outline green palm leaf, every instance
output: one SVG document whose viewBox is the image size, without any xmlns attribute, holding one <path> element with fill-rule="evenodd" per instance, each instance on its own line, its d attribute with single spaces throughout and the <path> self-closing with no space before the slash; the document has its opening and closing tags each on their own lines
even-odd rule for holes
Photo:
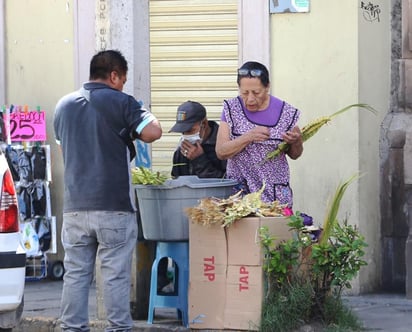
<svg viewBox="0 0 412 332">
<path fill-rule="evenodd" d="M 333 199 L 329 207 L 323 224 L 323 228 L 321 236 L 319 242 L 322 245 L 326 244 L 332 232 L 334 226 L 337 221 L 337 216 L 342 198 L 345 192 L 348 187 L 352 182 L 360 177 L 357 173 L 347 180 L 339 185 L 336 191 Z"/>
<path fill-rule="evenodd" d="M 328 116 L 324 116 L 312 121 L 303 127 L 301 132 L 302 136 L 303 143 L 319 131 L 320 128 L 330 121 L 334 117 L 340 114 L 345 112 L 350 109 L 353 108 L 365 109 L 372 112 L 372 113 L 376 114 L 377 112 L 374 108 L 367 104 L 363 103 L 359 103 L 353 104 L 347 106 Z M 289 144 L 285 142 L 281 142 L 275 150 L 269 152 L 266 156 L 264 160 L 265 161 L 272 159 L 276 157 L 283 152 L 286 152 L 289 148 Z"/>
</svg>

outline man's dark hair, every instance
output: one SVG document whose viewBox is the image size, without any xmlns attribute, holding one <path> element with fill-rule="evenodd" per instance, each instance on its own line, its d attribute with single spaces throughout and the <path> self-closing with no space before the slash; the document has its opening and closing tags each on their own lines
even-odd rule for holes
<svg viewBox="0 0 412 332">
<path fill-rule="evenodd" d="M 255 77 L 259 79 L 264 87 L 268 86 L 270 82 L 269 77 L 269 72 L 265 65 L 262 64 L 258 62 L 252 61 L 250 61 L 245 63 L 238 69 L 246 69 L 250 71 L 253 70 L 260 70 L 261 74 L 258 76 Z M 242 76 L 238 74 L 237 81 L 238 86 L 240 83 L 240 79 L 245 76 Z"/>
<path fill-rule="evenodd" d="M 128 70 L 128 66 L 127 62 L 125 58 L 120 51 L 116 50 L 105 50 L 99 52 L 92 57 L 90 64 L 89 80 L 102 79 L 107 79 L 110 75 L 110 73 L 114 71 L 118 73 L 118 75 L 126 75 Z"/>
</svg>

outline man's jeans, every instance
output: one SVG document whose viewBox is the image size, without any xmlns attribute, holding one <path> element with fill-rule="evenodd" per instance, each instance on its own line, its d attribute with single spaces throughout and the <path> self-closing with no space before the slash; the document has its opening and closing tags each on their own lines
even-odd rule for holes
<svg viewBox="0 0 412 332">
<path fill-rule="evenodd" d="M 96 256 L 101 260 L 101 273 L 103 284 L 103 293 L 108 323 L 107 331 L 131 331 L 133 325 L 130 310 L 131 264 L 137 238 L 137 223 L 135 213 L 114 211 L 79 211 L 81 212 L 63 213 L 62 242 L 65 252 L 64 265 L 65 269 L 61 308 L 62 331 L 90 331 L 88 324 L 88 301 L 89 287 L 93 280 Z"/>
</svg>

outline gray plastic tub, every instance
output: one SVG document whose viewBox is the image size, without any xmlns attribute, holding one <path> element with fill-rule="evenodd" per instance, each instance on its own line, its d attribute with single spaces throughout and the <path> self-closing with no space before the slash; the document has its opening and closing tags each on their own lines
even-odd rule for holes
<svg viewBox="0 0 412 332">
<path fill-rule="evenodd" d="M 164 185 L 135 185 L 136 195 L 137 195 L 144 238 L 148 240 L 161 241 L 186 241 L 189 239 L 188 224 L 188 218 L 184 211 L 185 208 L 198 205 L 200 199 L 208 197 L 226 198 L 233 194 L 233 188 L 238 182 L 229 179 L 207 178 L 199 178 L 196 176 L 181 176 L 176 179 L 166 181 Z"/>
</svg>

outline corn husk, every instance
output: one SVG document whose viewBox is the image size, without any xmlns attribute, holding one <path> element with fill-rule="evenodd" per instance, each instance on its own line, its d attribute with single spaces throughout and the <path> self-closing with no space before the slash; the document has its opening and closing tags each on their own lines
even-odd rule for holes
<svg viewBox="0 0 412 332">
<path fill-rule="evenodd" d="M 261 199 L 261 195 L 264 189 L 264 185 L 258 192 L 250 193 L 242 196 L 242 190 L 225 199 L 212 197 L 201 199 L 199 204 L 194 207 L 186 208 L 185 211 L 192 223 L 200 224 L 206 226 L 213 224 L 218 224 L 224 227 L 228 227 L 239 219 L 249 216 L 257 216 L 264 217 L 283 216 L 282 212 L 286 205 L 282 205 L 277 201 L 272 202 L 271 204 L 263 202 Z"/>
</svg>

